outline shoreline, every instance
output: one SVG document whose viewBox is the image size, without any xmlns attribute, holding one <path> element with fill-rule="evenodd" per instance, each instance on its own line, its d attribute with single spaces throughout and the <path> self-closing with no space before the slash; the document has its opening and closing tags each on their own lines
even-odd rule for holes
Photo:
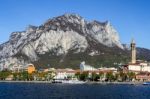
<svg viewBox="0 0 150 99">
<path fill-rule="evenodd" d="M 107 84 L 105 85 L 110 84 L 123 84 L 136 85 L 141 85 L 145 82 L 86 82 L 82 84 L 100 84 L 104 85 Z M 52 81 L 0 81 L 0 83 L 47 83 L 52 84 Z M 62 83 L 60 84 L 64 84 L 66 83 Z"/>
<path fill-rule="evenodd" d="M 0 81 L 0 83 L 53 83 L 50 81 Z"/>
<path fill-rule="evenodd" d="M 145 82 L 87 82 L 90 84 L 123 84 L 136 85 L 141 85 Z"/>
</svg>

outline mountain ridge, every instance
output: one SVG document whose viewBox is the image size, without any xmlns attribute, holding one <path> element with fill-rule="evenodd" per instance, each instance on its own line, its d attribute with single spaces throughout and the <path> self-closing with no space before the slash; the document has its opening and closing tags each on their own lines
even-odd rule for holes
<svg viewBox="0 0 150 99">
<path fill-rule="evenodd" d="M 100 66 L 101 62 L 97 62 L 103 60 L 104 56 L 106 61 L 110 57 L 106 57 L 107 55 L 111 57 L 112 61 L 114 56 L 129 57 L 128 51 L 125 50 L 119 39 L 119 37 L 118 33 L 111 24 L 111 23 L 107 21 L 105 22 L 94 21 L 90 22 L 87 21 L 82 17 L 76 14 L 64 14 L 64 15 L 52 18 L 53 19 L 48 19 L 46 22 L 39 26 L 35 26 L 29 25 L 27 29 L 25 31 L 17 32 L 13 32 L 10 36 L 9 41 L 0 45 L 0 65 L 2 66 L 6 65 L 5 66 L 12 69 L 12 65 L 26 65 L 30 63 L 32 63 L 41 68 L 49 64 L 54 65 L 54 67 L 61 67 L 61 65 L 63 65 L 62 67 L 74 67 L 78 65 L 82 60 L 86 60 L 90 64 L 94 65 L 99 64 Z M 116 57 L 118 63 L 122 61 Z M 69 61 L 68 57 L 74 59 Z M 92 58 L 93 57 L 101 58 L 100 59 Z M 94 61 L 89 62 L 90 59 Z M 88 59 L 84 58 L 86 57 L 90 58 Z M 124 59 L 126 61 L 130 59 Z M 50 59 L 53 57 L 55 59 Z M 95 64 L 94 63 L 95 61 L 97 63 Z M 43 61 L 48 60 L 45 62 Z"/>
</svg>

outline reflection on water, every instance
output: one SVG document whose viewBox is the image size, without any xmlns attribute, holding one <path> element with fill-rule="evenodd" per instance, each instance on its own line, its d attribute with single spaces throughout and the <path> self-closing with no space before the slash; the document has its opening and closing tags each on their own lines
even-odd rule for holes
<svg viewBox="0 0 150 99">
<path fill-rule="evenodd" d="M 108 85 L 90 84 L 76 85 L 70 84 L 71 85 L 63 84 L 42 84 L 24 83 L 0 83 L 0 99 L 150 99 L 150 86 L 145 86 L 141 85 L 137 86 L 131 85 Z"/>
</svg>

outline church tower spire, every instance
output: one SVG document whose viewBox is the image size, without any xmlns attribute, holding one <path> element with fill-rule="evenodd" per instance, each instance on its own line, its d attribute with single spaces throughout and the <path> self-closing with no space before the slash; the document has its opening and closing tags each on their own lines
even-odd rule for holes
<svg viewBox="0 0 150 99">
<path fill-rule="evenodd" d="M 131 63 L 134 63 L 132 64 L 136 63 L 136 44 L 134 40 L 135 39 L 132 39 L 131 43 L 130 47 L 131 45 Z"/>
</svg>

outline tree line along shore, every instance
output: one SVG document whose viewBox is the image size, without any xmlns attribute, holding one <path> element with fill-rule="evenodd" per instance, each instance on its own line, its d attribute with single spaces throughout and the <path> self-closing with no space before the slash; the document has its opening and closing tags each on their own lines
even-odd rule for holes
<svg viewBox="0 0 150 99">
<path fill-rule="evenodd" d="M 94 72 L 90 73 L 87 71 L 83 72 L 76 72 L 74 76 L 69 76 L 69 75 L 63 79 L 66 80 L 71 80 L 76 79 L 80 81 L 93 82 L 104 82 L 102 83 L 111 82 L 133 82 L 137 81 L 138 83 L 138 80 L 136 78 L 136 74 L 134 72 L 130 72 L 126 73 L 119 71 L 121 72 L 112 73 L 114 72 L 108 72 L 106 73 L 102 72 L 96 73 Z M 31 73 L 26 72 L 28 71 L 17 72 L 13 72 L 8 70 L 4 70 L 0 72 L 0 81 L 47 81 L 45 82 L 50 81 L 52 81 L 56 79 L 56 75 L 57 75 L 55 71 L 42 72 L 40 71 L 35 71 Z"/>
</svg>

